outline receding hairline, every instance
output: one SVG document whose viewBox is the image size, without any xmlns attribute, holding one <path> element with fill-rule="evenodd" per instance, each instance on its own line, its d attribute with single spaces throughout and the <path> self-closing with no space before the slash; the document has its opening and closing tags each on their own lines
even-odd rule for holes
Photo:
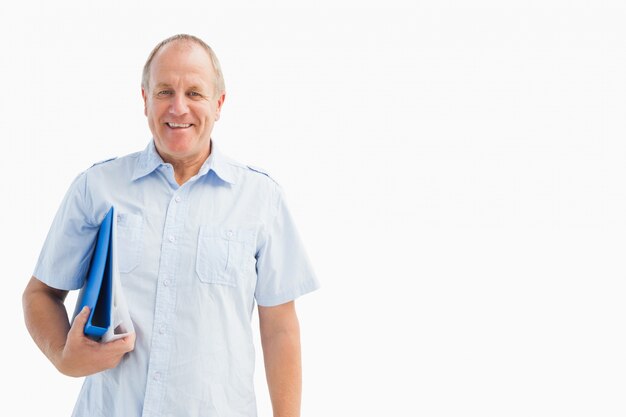
<svg viewBox="0 0 626 417">
<path fill-rule="evenodd" d="M 156 56 L 166 45 L 175 43 L 184 46 L 192 47 L 193 45 L 197 45 L 203 48 L 207 54 L 214 70 L 214 80 L 216 92 L 220 96 L 225 90 L 225 86 L 220 64 L 218 59 L 211 47 L 198 37 L 186 34 L 179 34 L 170 37 L 157 44 L 151 52 L 145 64 L 143 69 L 141 86 L 145 91 L 149 90 L 151 66 Z"/>
</svg>

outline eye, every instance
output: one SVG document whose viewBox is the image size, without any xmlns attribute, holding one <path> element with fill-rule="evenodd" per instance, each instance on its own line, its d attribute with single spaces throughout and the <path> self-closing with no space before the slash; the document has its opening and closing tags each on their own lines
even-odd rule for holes
<svg viewBox="0 0 626 417">
<path fill-rule="evenodd" d="M 195 98 L 199 98 L 203 96 L 199 93 L 195 91 L 191 91 L 187 94 L 190 96 Z"/>
<path fill-rule="evenodd" d="M 173 91 L 171 90 L 160 90 L 162 91 L 158 91 L 157 94 L 158 97 L 164 97 L 169 96 L 173 94 Z"/>
</svg>

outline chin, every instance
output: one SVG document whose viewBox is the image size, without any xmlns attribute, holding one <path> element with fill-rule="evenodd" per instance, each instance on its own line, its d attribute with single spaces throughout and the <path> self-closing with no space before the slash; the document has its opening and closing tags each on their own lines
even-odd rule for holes
<svg viewBox="0 0 626 417">
<path fill-rule="evenodd" d="M 167 152 L 176 153 L 186 153 L 192 151 L 193 148 L 191 139 L 167 139 L 160 142 Z"/>
</svg>

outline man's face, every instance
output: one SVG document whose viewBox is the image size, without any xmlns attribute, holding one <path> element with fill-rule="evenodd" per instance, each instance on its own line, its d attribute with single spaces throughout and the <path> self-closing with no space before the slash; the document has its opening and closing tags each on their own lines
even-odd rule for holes
<svg viewBox="0 0 626 417">
<path fill-rule="evenodd" d="M 218 95 L 215 89 L 215 73 L 207 52 L 200 46 L 190 42 L 175 41 L 162 47 L 152 61 L 148 91 L 142 91 L 148 123 L 154 138 L 156 148 L 163 159 L 167 162 L 190 162 L 208 156 L 210 144 L 210 138 L 214 123 L 219 117 L 225 94 Z"/>
</svg>

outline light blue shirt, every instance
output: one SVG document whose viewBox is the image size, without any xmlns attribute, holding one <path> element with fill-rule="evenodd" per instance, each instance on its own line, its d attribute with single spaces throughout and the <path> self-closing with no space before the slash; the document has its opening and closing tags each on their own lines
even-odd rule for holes
<svg viewBox="0 0 626 417">
<path fill-rule="evenodd" d="M 246 417 L 257 416 L 253 382 L 255 353 L 250 322 L 255 304 L 269 306 L 283 304 L 319 287 L 278 185 L 266 174 L 226 158 L 215 146 L 197 175 L 181 186 L 176 183 L 172 165 L 162 161 L 151 141 L 144 151 L 95 165 L 78 176 L 71 185 L 55 217 L 36 266 L 34 276 L 51 287 L 75 291 L 83 286 L 98 227 L 111 205 L 115 205 L 118 213 L 118 254 L 122 285 L 136 332 L 136 346 L 116 368 L 89 376 L 85 380 L 74 410 L 75 417 L 113 417 L 194 416 Z"/>
</svg>

